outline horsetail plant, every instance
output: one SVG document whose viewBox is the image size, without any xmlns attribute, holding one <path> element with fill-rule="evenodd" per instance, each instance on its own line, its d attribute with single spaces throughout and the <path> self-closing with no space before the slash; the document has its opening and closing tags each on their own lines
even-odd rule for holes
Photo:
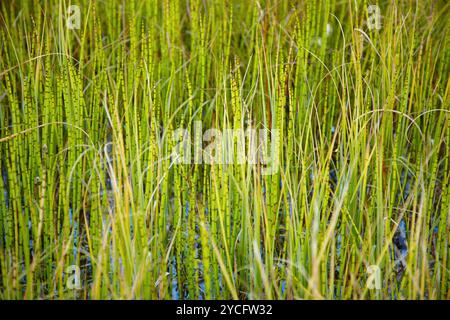
<svg viewBox="0 0 450 320">
<path fill-rule="evenodd" d="M 450 133 L 448 16 L 450 5 L 440 0 L 429 6 L 419 0 L 381 1 L 374 5 L 364 1 L 262 1 L 210 0 L 94 1 L 90 0 L 0 1 L 0 299 L 449 299 Z M 379 270 L 381 283 L 372 283 L 371 271 Z"/>
</svg>

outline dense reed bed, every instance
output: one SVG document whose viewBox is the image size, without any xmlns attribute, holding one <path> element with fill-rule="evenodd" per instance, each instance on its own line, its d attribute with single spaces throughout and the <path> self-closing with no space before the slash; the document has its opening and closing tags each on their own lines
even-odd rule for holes
<svg viewBox="0 0 450 320">
<path fill-rule="evenodd" d="M 448 1 L 378 1 L 379 12 L 366 1 L 231 1 L 227 0 L 77 1 L 0 1 L 0 299 L 379 299 L 450 299 L 449 272 L 450 157 Z M 262 150 L 272 161 L 238 161 L 235 151 L 252 149 L 251 135 L 235 135 L 223 149 L 218 148 L 209 155 L 232 154 L 229 162 L 200 160 L 209 142 L 198 138 L 209 129 L 265 130 L 273 148 Z M 80 29 L 67 21 L 77 11 L 69 5 L 80 6 Z M 381 25 L 373 24 L 379 13 Z"/>
</svg>

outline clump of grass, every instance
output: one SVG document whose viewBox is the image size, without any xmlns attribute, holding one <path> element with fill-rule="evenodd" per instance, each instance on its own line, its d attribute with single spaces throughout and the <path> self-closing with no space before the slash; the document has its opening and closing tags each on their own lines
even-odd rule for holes
<svg viewBox="0 0 450 320">
<path fill-rule="evenodd" d="M 431 6 L 412 1 L 380 2 L 382 29 L 368 28 L 371 13 L 366 2 L 306 1 L 120 1 L 1 1 L 0 6 L 0 298 L 5 299 L 141 299 L 449 299 L 450 130 L 449 121 L 449 59 L 448 30 L 449 4 L 438 0 Z M 273 174 L 265 174 L 269 163 L 238 163 L 237 150 L 252 150 L 252 135 L 236 136 L 214 152 L 218 159 L 234 151 L 231 163 L 199 163 L 197 150 L 204 149 L 198 124 L 204 129 L 264 129 L 279 133 L 279 141 L 269 134 L 267 139 L 275 148 L 261 150 L 268 156 L 272 150 L 279 162 Z M 81 14 L 80 30 L 67 28 L 68 6 L 78 4 Z M 380 288 L 371 290 L 369 270 L 379 270 Z M 174 154 L 178 142 L 174 132 L 184 128 L 182 153 Z"/>
</svg>

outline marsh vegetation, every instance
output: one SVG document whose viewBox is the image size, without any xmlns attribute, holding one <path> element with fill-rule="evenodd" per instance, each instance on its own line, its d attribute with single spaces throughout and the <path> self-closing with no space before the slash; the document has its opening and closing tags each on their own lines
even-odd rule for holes
<svg viewBox="0 0 450 320">
<path fill-rule="evenodd" d="M 212 0 L 90 1 L 25 0 L 0 2 L 0 299 L 449 299 L 450 132 L 449 119 L 449 3 L 445 1 L 379 1 L 375 8 L 365 1 L 256 1 Z M 268 161 L 197 162 L 192 157 L 207 145 L 193 126 L 198 121 L 204 129 L 265 130 L 277 160 L 276 170 L 267 171 Z M 249 134 L 242 140 L 233 137 L 222 151 L 227 152 L 252 149 Z M 188 148 L 177 148 L 174 131 L 184 129 Z M 190 153 L 187 162 L 177 163 L 173 150 Z"/>
</svg>

